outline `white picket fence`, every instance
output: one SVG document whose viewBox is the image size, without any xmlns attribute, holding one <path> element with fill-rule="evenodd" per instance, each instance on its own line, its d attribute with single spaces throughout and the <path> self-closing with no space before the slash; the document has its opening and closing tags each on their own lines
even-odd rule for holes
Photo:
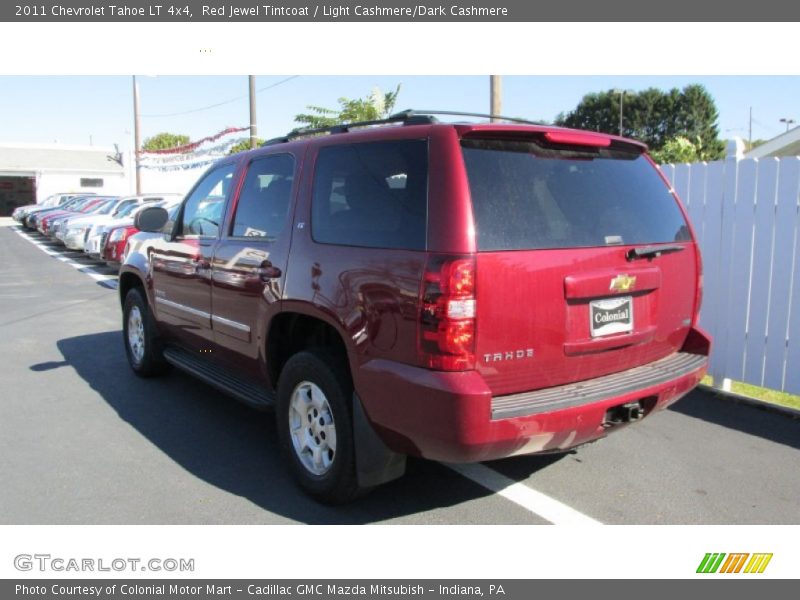
<svg viewBox="0 0 800 600">
<path fill-rule="evenodd" d="M 762 159 L 727 159 L 716 162 L 661 166 L 687 208 L 702 250 L 704 265 L 704 297 L 700 322 L 715 338 L 709 370 L 717 385 L 726 378 L 800 395 L 800 233 L 800 156 Z"/>
</svg>

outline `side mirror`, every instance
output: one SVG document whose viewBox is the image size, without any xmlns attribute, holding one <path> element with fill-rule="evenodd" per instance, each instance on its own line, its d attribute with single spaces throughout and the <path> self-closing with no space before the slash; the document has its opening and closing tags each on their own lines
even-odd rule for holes
<svg viewBox="0 0 800 600">
<path fill-rule="evenodd" d="M 157 233 L 161 231 L 169 218 L 168 211 L 161 207 L 147 207 L 137 212 L 134 221 L 134 226 L 140 231 Z"/>
</svg>

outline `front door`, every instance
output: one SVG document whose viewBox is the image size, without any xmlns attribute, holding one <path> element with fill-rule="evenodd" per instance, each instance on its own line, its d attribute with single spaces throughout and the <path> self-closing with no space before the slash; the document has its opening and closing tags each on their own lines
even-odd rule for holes
<svg viewBox="0 0 800 600">
<path fill-rule="evenodd" d="M 187 198 L 179 212 L 172 239 L 166 240 L 155 248 L 151 256 L 156 318 L 181 345 L 200 351 L 210 351 L 213 338 L 211 327 L 211 262 L 218 239 L 226 200 L 230 190 L 236 164 L 229 163 L 212 170 L 201 179 Z"/>
</svg>

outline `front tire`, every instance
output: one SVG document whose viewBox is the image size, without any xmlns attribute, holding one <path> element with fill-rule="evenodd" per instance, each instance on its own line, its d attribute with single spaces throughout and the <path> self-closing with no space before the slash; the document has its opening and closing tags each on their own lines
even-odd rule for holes
<svg viewBox="0 0 800 600">
<path fill-rule="evenodd" d="M 326 504 L 342 504 L 352 500 L 361 492 L 357 481 L 352 420 L 350 406 L 353 390 L 345 365 L 323 350 L 298 352 L 288 360 L 282 371 L 278 385 L 276 418 L 281 451 L 295 480 L 309 495 Z"/>
<path fill-rule="evenodd" d="M 123 308 L 123 335 L 128 362 L 135 374 L 141 377 L 150 377 L 162 374 L 168 369 L 156 331 L 149 308 L 141 290 L 133 287 L 126 296 Z"/>
</svg>

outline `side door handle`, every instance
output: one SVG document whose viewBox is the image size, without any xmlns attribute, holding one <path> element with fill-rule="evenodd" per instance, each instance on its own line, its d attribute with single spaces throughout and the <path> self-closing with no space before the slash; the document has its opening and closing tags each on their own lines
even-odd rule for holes
<svg viewBox="0 0 800 600">
<path fill-rule="evenodd" d="M 266 281 L 278 278 L 282 276 L 282 272 L 279 268 L 274 266 L 268 261 L 264 261 L 256 270 L 256 273 L 262 281 Z"/>
<path fill-rule="evenodd" d="M 192 264 L 194 268 L 194 272 L 197 273 L 207 270 L 211 268 L 211 263 L 207 260 L 203 258 L 199 258 L 192 261 L 191 265 Z"/>
</svg>

